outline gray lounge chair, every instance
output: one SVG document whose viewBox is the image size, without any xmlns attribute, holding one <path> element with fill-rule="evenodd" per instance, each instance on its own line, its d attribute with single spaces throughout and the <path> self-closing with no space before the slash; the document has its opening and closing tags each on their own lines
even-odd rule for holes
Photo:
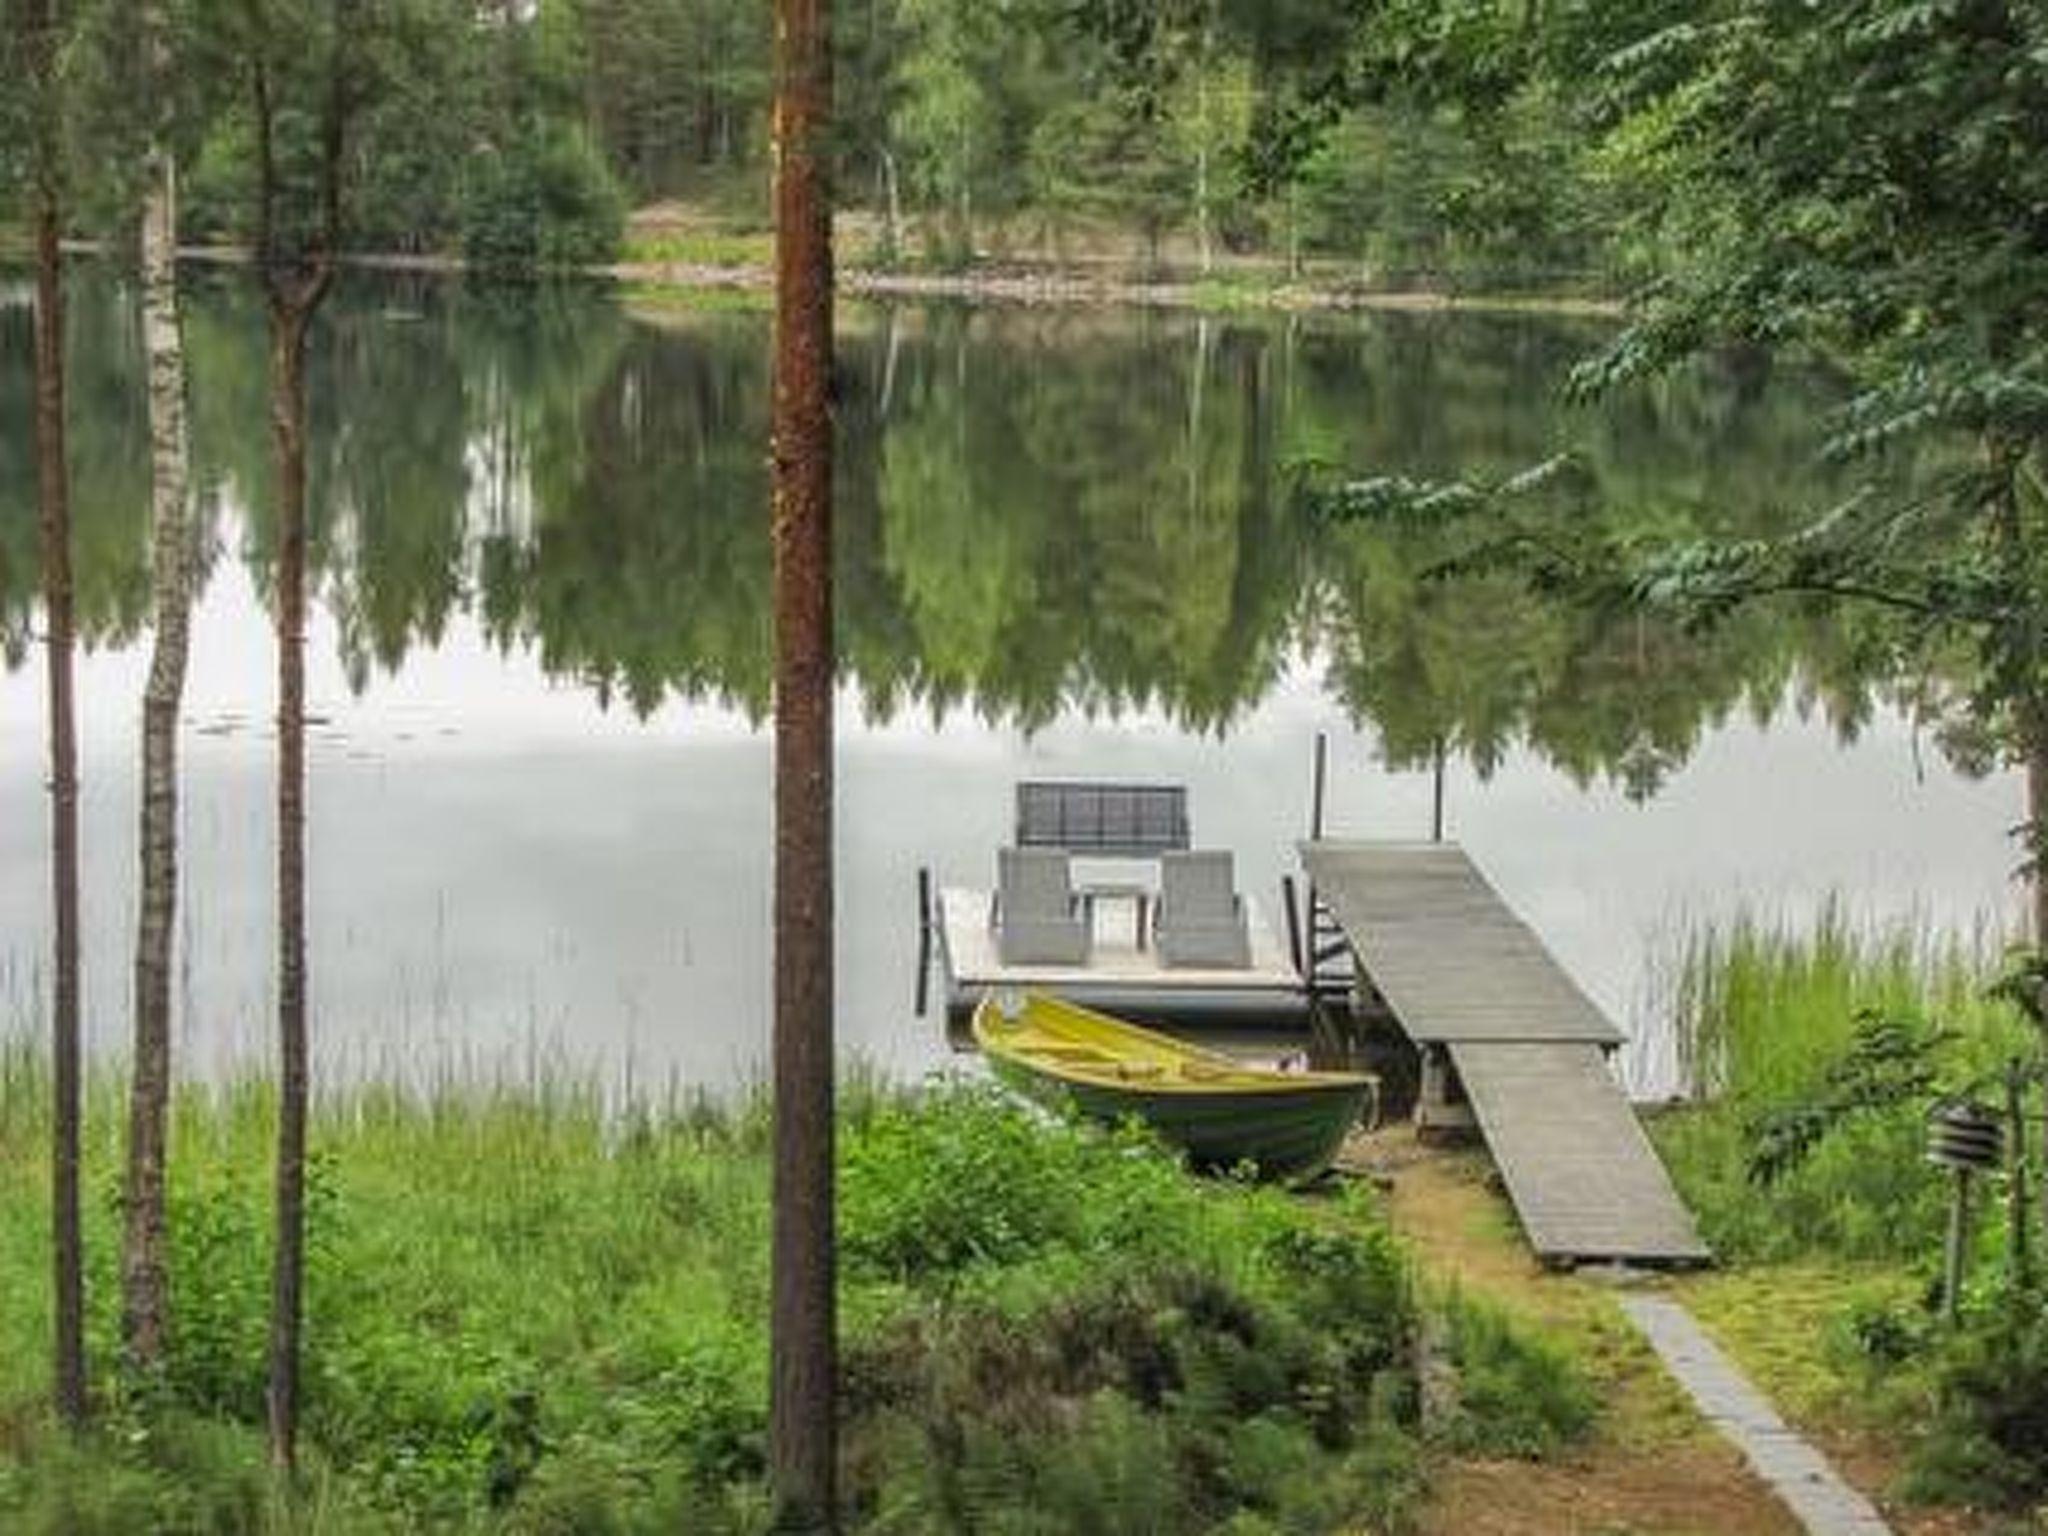
<svg viewBox="0 0 2048 1536">
<path fill-rule="evenodd" d="M 998 850 L 998 890 L 992 918 L 996 926 L 999 956 L 1005 965 L 1081 965 L 1088 960 L 1090 935 L 1083 909 L 1071 886 L 1069 855 L 1059 849 L 1003 848 Z"/>
<path fill-rule="evenodd" d="M 1234 857 L 1227 849 L 1166 852 L 1160 857 L 1161 883 L 1156 929 L 1158 953 L 1166 967 L 1241 969 L 1250 966 L 1251 958 L 1247 913 L 1234 888 Z"/>
</svg>

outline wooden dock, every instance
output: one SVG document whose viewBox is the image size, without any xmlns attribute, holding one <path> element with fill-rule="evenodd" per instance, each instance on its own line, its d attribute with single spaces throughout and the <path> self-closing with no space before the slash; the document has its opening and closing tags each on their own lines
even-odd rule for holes
<svg viewBox="0 0 2048 1536">
<path fill-rule="evenodd" d="M 1554 1261 L 1615 1260 L 1668 1264 L 1701 1263 L 1710 1256 L 1604 1058 L 1623 1037 L 1458 847 L 1440 843 L 1373 843 L 1324 840 L 1302 844 L 1301 855 L 1317 894 L 1330 908 L 1357 958 L 1360 974 L 1384 1000 L 1400 1027 L 1426 1053 L 1440 1050 L 1454 1068 L 1531 1245 L 1540 1256 Z"/>
<path fill-rule="evenodd" d="M 1252 898 L 1245 898 L 1251 946 L 1251 964 L 1235 969 L 1170 968 L 1136 929 L 1128 904 L 1104 904 L 1095 915 L 1090 956 L 1084 965 L 1006 965 L 1000 957 L 990 916 L 989 892 L 948 887 L 938 893 L 937 907 L 944 962 L 951 986 L 976 1001 L 983 992 L 999 987 L 1040 988 L 1070 996 L 1131 991 L 1146 993 L 1225 993 L 1297 1000 L 1301 981 L 1288 953 L 1270 929 Z"/>
</svg>

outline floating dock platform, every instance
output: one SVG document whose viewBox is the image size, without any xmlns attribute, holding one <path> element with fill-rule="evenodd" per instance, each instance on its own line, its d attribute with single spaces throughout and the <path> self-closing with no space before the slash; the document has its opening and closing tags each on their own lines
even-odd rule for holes
<svg viewBox="0 0 2048 1536">
<path fill-rule="evenodd" d="M 1226 969 L 1166 966 L 1155 947 L 1140 942 L 1139 920 L 1127 902 L 1098 902 L 1093 915 L 1089 961 L 1083 966 L 1003 964 L 990 917 L 989 891 L 946 887 L 937 892 L 935 918 L 950 1013 L 969 1012 L 989 992 L 1006 988 L 1045 990 L 1082 1004 L 1151 1017 L 1299 1025 L 1308 1010 L 1301 975 L 1250 897 L 1244 897 L 1251 952 L 1249 966 Z"/>
<path fill-rule="evenodd" d="M 1552 1262 L 1613 1261 L 1671 1265 L 1705 1264 L 1711 1256 L 1605 1059 L 1624 1036 L 1569 976 L 1458 846 L 1446 843 L 1393 843 L 1317 840 L 1299 849 L 1317 899 L 1329 908 L 1356 958 L 1358 974 L 1424 1055 L 1425 1082 L 1433 1067 L 1462 1089 L 1534 1251 Z"/>
</svg>

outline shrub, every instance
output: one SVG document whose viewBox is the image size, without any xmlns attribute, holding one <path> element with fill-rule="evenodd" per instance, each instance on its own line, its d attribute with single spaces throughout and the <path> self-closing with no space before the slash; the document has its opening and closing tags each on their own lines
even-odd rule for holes
<svg viewBox="0 0 2048 1536">
<path fill-rule="evenodd" d="M 1521 1325 L 1494 1306 L 1454 1292 L 1444 1307 L 1449 1353 L 1457 1372 L 1456 1404 L 1441 1432 L 1446 1441 L 1459 1449 L 1490 1455 L 1540 1459 L 1585 1436 L 1594 1420 L 1598 1403 L 1590 1385 L 1566 1351 Z"/>
<path fill-rule="evenodd" d="M 2016 1507 L 2034 1506 L 2048 1496 L 2048 1310 L 2036 1296 L 1974 1321 L 1943 1348 L 1934 1368 L 1937 1411 L 1928 1436 L 1915 1453 L 1909 1484 L 1921 1496 Z"/>
<path fill-rule="evenodd" d="M 608 261 L 618 250 L 624 229 L 625 199 L 601 154 L 582 130 L 558 124 L 543 124 L 490 153 L 478 156 L 465 201 L 462 239 L 466 259 L 488 271 L 525 272 Z"/>
<path fill-rule="evenodd" d="M 979 1263 L 1000 1264 L 1075 1235 L 1078 1229 L 1077 1203 L 1085 1198 L 1071 1134 L 990 1091 L 956 1089 L 880 1107 L 842 1139 L 841 1248 L 850 1263 L 899 1279 L 930 1277 Z"/>
</svg>

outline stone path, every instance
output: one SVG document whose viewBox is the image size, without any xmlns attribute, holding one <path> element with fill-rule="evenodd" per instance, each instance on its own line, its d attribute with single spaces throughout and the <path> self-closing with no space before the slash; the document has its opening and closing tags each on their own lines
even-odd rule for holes
<svg viewBox="0 0 2048 1536">
<path fill-rule="evenodd" d="M 1789 1427 L 1677 1301 L 1640 1293 L 1616 1298 L 1709 1422 L 1734 1444 L 1813 1536 L 1889 1536 L 1889 1527 L 1872 1504 L 1838 1475 L 1822 1454 Z"/>
</svg>

